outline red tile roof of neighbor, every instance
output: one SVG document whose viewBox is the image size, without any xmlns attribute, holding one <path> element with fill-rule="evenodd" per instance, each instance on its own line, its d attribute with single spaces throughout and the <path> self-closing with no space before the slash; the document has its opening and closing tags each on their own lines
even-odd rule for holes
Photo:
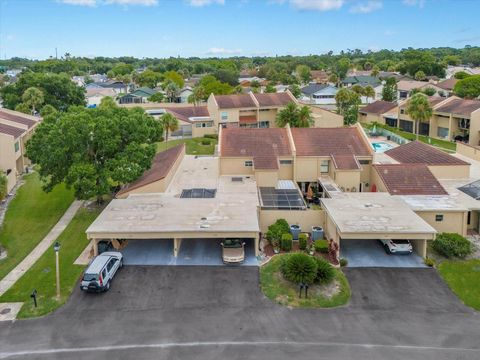
<svg viewBox="0 0 480 360">
<path fill-rule="evenodd" d="M 332 154 L 331 157 L 333 163 L 336 169 L 341 170 L 354 170 L 361 169 L 361 167 L 359 163 L 353 154 L 347 154 L 343 155 L 337 154 Z"/>
<path fill-rule="evenodd" d="M 284 93 L 273 93 L 253 94 L 253 95 L 261 107 L 266 106 L 284 106 L 288 104 L 289 103 L 294 101 L 290 95 L 286 92 L 282 92 Z"/>
<path fill-rule="evenodd" d="M 389 150 L 384 153 L 400 163 L 409 164 L 441 165 L 470 165 L 466 162 L 432 146 L 418 141 L 413 141 Z"/>
<path fill-rule="evenodd" d="M 435 109 L 436 113 L 437 112 L 451 113 L 466 116 L 470 116 L 472 112 L 480 109 L 480 101 L 478 100 L 453 99 L 445 104 Z"/>
<path fill-rule="evenodd" d="M 4 110 L 0 109 L 0 119 L 3 119 L 18 123 L 24 125 L 25 125 L 29 128 L 30 128 L 35 125 L 38 121 L 33 120 L 25 115 L 21 113 L 17 112 L 16 114 L 13 114 Z"/>
<path fill-rule="evenodd" d="M 374 167 L 385 185 L 389 193 L 393 195 L 446 195 L 448 194 L 428 168 L 427 165 L 421 164 L 375 164 Z"/>
<path fill-rule="evenodd" d="M 185 144 L 181 144 L 164 151 L 160 152 L 156 155 L 152 161 L 151 168 L 145 171 L 142 176 L 133 182 L 128 184 L 119 191 L 117 195 L 123 194 L 133 190 L 152 183 L 161 180 L 167 176 L 184 149 Z"/>
<path fill-rule="evenodd" d="M 220 109 L 241 108 L 256 108 L 257 106 L 250 94 L 240 94 L 236 95 L 214 95 L 215 99 Z"/>
<path fill-rule="evenodd" d="M 447 79 L 436 84 L 436 86 L 442 89 L 450 91 L 453 90 L 454 87 L 458 80 L 453 77 L 449 79 Z"/>
<path fill-rule="evenodd" d="M 264 129 L 258 128 L 247 129 L 235 128 L 227 128 L 221 130 L 221 147 L 220 152 L 221 156 L 242 157 L 282 156 L 287 156 L 292 154 L 288 138 L 287 130 L 283 128 L 268 128 Z"/>
<path fill-rule="evenodd" d="M 357 128 L 354 127 L 350 128 L 292 128 L 291 131 L 296 149 L 297 156 L 329 156 L 333 154 L 338 155 L 344 155 L 351 154 L 357 156 L 372 156 L 372 150 L 362 138 Z"/>
<path fill-rule="evenodd" d="M 278 161 L 278 157 L 274 155 L 261 155 L 259 156 L 254 156 L 253 160 L 254 162 L 254 167 L 257 171 L 257 169 L 262 170 L 277 170 L 279 167 Z"/>
<path fill-rule="evenodd" d="M 191 122 L 190 117 L 209 117 L 210 115 L 206 106 L 190 106 L 186 107 L 174 107 L 170 108 L 168 107 L 164 109 L 173 115 L 178 119 L 187 122 Z"/>
<path fill-rule="evenodd" d="M 378 100 L 360 109 L 361 114 L 362 113 L 381 114 L 382 114 L 393 109 L 398 106 L 395 103 L 381 100 Z"/>
<path fill-rule="evenodd" d="M 13 126 L 7 125 L 0 123 L 0 133 L 12 136 L 16 139 L 26 132 L 26 130 L 21 128 L 18 128 Z"/>
</svg>

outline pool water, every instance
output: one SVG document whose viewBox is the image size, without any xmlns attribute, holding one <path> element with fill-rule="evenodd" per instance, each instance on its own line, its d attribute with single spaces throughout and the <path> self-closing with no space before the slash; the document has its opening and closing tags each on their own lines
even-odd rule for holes
<svg viewBox="0 0 480 360">
<path fill-rule="evenodd" d="M 387 143 L 383 142 L 374 142 L 376 143 L 372 143 L 373 149 L 374 147 L 375 152 L 382 153 L 393 148 L 393 146 Z"/>
</svg>

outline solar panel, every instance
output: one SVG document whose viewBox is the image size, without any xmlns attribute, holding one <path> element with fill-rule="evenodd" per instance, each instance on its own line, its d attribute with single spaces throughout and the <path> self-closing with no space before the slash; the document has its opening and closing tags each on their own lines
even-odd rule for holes
<svg viewBox="0 0 480 360">
<path fill-rule="evenodd" d="M 183 189 L 180 197 L 183 198 L 214 198 L 216 194 L 216 189 L 195 188 L 191 189 Z"/>
<path fill-rule="evenodd" d="M 298 189 L 278 189 L 271 187 L 260 187 L 259 192 L 261 203 L 263 208 L 277 209 L 294 210 L 302 210 L 307 208 L 305 204 L 302 196 Z"/>
<path fill-rule="evenodd" d="M 473 198 L 477 200 L 480 199 L 480 180 L 479 180 L 463 186 L 458 189 L 463 192 Z"/>
</svg>

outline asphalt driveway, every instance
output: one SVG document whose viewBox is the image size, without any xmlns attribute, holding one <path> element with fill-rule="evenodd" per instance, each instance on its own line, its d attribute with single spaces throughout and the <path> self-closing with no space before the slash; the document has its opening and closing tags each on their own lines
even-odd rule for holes
<svg viewBox="0 0 480 360">
<path fill-rule="evenodd" d="M 448 359 L 480 359 L 480 319 L 479 314 L 463 306 L 441 280 L 434 269 L 345 269 L 354 295 L 347 306 L 335 309 L 290 309 L 272 303 L 262 295 L 258 286 L 258 269 L 254 267 L 126 266 L 119 273 L 112 285 L 111 291 L 104 294 L 85 294 L 76 289 L 68 303 L 58 311 L 44 318 L 12 323 L 0 323 L 0 358 L 43 359 L 172 359 L 290 359 L 294 357 L 309 359 Z"/>
</svg>

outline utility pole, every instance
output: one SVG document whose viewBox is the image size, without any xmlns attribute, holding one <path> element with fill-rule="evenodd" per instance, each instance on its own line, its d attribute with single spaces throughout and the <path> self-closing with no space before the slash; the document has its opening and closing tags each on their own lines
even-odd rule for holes
<svg viewBox="0 0 480 360">
<path fill-rule="evenodd" d="M 55 58 L 58 59 L 57 47 L 55 47 Z"/>
</svg>

